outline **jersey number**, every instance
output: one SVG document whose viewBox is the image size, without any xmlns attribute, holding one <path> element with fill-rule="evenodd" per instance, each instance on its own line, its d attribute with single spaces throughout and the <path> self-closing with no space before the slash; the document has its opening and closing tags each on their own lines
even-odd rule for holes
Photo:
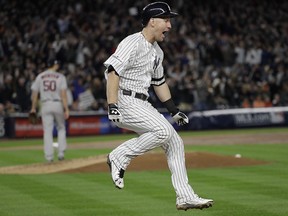
<svg viewBox="0 0 288 216">
<path fill-rule="evenodd" d="M 56 81 L 54 80 L 45 80 L 43 81 L 44 87 L 44 91 L 55 91 L 56 89 Z"/>
</svg>

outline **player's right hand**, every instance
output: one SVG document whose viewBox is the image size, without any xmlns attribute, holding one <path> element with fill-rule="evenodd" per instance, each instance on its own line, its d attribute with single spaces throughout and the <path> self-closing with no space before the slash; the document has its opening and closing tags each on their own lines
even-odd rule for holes
<svg viewBox="0 0 288 216">
<path fill-rule="evenodd" d="M 109 104 L 108 107 L 108 116 L 109 120 L 113 121 L 114 122 L 122 122 L 123 118 L 123 117 L 119 110 L 118 109 L 118 105 L 116 104 Z"/>
</svg>

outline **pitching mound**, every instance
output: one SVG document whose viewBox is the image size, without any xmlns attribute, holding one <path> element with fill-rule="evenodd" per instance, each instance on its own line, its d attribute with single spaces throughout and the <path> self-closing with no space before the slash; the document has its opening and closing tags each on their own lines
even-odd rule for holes
<svg viewBox="0 0 288 216">
<path fill-rule="evenodd" d="M 98 172 L 108 172 L 109 169 L 106 163 L 106 154 L 101 156 L 77 159 L 51 163 L 49 164 L 45 163 L 37 164 L 16 166 L 4 167 L 0 167 L 0 174 L 37 174 L 60 173 L 75 173 Z M 186 163 L 187 169 L 192 168 L 205 168 L 237 166 L 242 166 L 259 165 L 267 163 L 267 162 L 260 161 L 247 158 L 244 157 L 238 158 L 231 156 L 226 156 L 203 152 L 193 152 L 186 154 Z M 164 170 L 168 169 L 166 158 L 164 153 L 158 153 L 155 152 L 151 153 L 147 153 L 134 159 L 131 163 L 128 168 L 129 171 L 158 170 Z"/>
</svg>

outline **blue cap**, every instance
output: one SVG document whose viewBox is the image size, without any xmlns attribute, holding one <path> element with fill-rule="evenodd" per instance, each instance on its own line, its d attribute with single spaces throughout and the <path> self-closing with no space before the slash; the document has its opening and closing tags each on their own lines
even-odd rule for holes
<svg viewBox="0 0 288 216">
<path fill-rule="evenodd" d="M 47 67 L 51 67 L 56 64 L 60 64 L 60 62 L 56 59 L 49 59 L 47 62 Z"/>
</svg>

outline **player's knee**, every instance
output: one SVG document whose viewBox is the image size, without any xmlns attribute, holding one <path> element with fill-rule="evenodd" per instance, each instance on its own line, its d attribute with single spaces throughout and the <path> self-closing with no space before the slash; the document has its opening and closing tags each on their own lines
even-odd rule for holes
<svg viewBox="0 0 288 216">
<path fill-rule="evenodd" d="M 170 128 L 164 127 L 160 127 L 162 128 L 158 128 L 160 129 L 156 131 L 156 135 L 160 143 L 164 143 L 169 141 L 172 137 L 173 136 L 173 132 Z"/>
</svg>

